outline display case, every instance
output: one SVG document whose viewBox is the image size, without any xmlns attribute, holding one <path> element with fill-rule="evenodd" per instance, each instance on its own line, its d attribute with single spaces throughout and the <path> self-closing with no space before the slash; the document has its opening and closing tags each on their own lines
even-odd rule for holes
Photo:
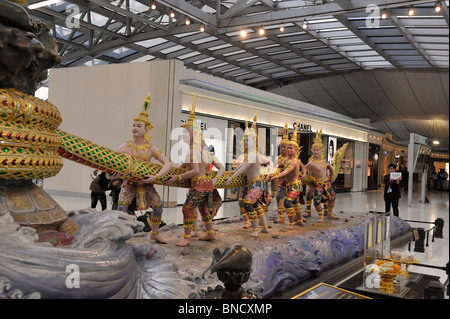
<svg viewBox="0 0 450 319">
<path fill-rule="evenodd" d="M 342 283 L 339 287 L 373 297 L 386 298 L 403 298 L 416 299 L 423 295 L 423 288 L 430 282 L 436 279 L 432 276 L 408 272 L 409 265 L 419 262 L 414 258 L 414 254 L 406 250 L 397 249 L 391 251 L 390 242 L 390 216 L 383 213 L 371 213 L 366 219 L 366 225 L 364 255 L 364 268 L 354 276 Z"/>
</svg>

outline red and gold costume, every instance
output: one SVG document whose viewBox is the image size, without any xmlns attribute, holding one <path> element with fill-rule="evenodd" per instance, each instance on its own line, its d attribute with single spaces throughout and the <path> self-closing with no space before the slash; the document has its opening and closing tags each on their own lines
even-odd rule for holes
<svg viewBox="0 0 450 319">
<path fill-rule="evenodd" d="M 183 217 L 183 222 L 185 230 L 184 238 L 187 239 L 191 238 L 191 231 L 197 218 L 197 207 L 201 215 L 203 223 L 210 229 L 205 232 L 209 235 L 214 235 L 214 230 L 209 225 L 212 221 L 212 213 L 214 209 L 213 196 L 213 192 L 214 188 L 212 178 L 208 175 L 200 175 L 192 178 L 192 186 L 188 194 L 182 209 Z M 201 130 L 198 126 L 195 120 L 195 107 L 197 94 L 195 94 L 193 103 L 188 120 L 182 125 L 184 128 L 188 128 L 192 129 L 193 139 L 191 147 L 195 144 L 201 145 L 202 137 Z M 206 165 L 202 159 L 197 159 L 192 156 L 190 160 L 193 164 L 194 160 Z"/>
<path fill-rule="evenodd" d="M 280 220 L 284 220 L 284 201 L 286 194 L 286 183 L 285 179 L 281 179 L 278 184 L 277 189 L 276 196 L 278 216 Z M 280 145 L 285 145 L 287 146 L 289 144 L 288 127 L 286 122 L 285 125 L 283 137 L 281 141 L 280 140 Z M 285 167 L 287 158 L 280 155 L 278 158 L 278 162 L 282 164 L 278 165 L 279 170 L 283 170 Z"/>
<path fill-rule="evenodd" d="M 202 217 L 202 221 L 206 224 L 211 222 L 213 217 L 210 213 L 214 209 L 213 196 L 213 191 L 214 189 L 211 177 L 207 175 L 201 175 L 192 179 L 192 187 L 189 191 L 185 202 L 182 209 L 183 215 L 183 223 L 185 228 L 192 228 L 194 223 L 197 218 L 196 208 L 198 207 L 198 209 Z"/>
<path fill-rule="evenodd" d="M 296 180 L 286 183 L 286 196 L 284 202 L 284 206 L 289 219 L 290 225 L 292 226 L 294 225 L 295 215 L 297 216 L 299 222 L 302 226 L 301 210 L 300 197 L 302 193 L 302 182 L 298 175 Z M 294 132 L 288 145 L 293 146 L 297 152 L 295 158 L 284 164 L 286 165 L 285 169 L 289 168 L 293 168 L 293 162 L 300 162 L 298 155 L 300 151 L 297 141 L 297 127 L 296 125 Z M 300 163 L 298 163 L 299 169 L 300 167 Z"/>
<path fill-rule="evenodd" d="M 135 197 L 138 210 L 147 210 L 150 206 L 152 209 L 151 224 L 158 225 L 161 223 L 161 216 L 163 211 L 162 204 L 159 194 L 156 191 L 153 184 L 149 184 L 140 182 L 135 182 L 125 179 L 122 185 L 118 201 L 118 209 L 122 211 L 127 211 L 127 207 L 131 204 Z M 146 142 L 142 145 L 134 145 L 131 140 L 126 143 L 131 150 L 131 158 L 150 161 L 150 151 L 153 145 L 149 142 L 151 137 L 148 134 L 153 127 L 150 122 L 148 111 L 151 103 L 150 96 L 149 92 L 143 104 L 143 109 L 134 120 L 136 122 L 143 122 L 148 131 L 144 138 Z M 158 151 L 153 157 L 157 158 L 161 151 Z M 158 232 L 152 232 L 157 236 Z"/>
<path fill-rule="evenodd" d="M 261 176 L 250 181 L 246 187 L 246 192 L 245 196 L 243 200 L 244 206 L 245 211 L 249 218 L 250 222 L 256 221 L 258 217 L 264 214 L 263 205 L 264 198 L 265 184 Z"/>
</svg>

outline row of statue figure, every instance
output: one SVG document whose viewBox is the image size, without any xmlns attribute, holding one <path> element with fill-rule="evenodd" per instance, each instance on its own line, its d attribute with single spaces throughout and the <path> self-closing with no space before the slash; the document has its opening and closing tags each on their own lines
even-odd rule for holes
<svg viewBox="0 0 450 319">
<path fill-rule="evenodd" d="M 277 163 L 275 164 L 266 156 L 250 151 L 250 146 L 258 150 L 258 141 L 255 115 L 250 129 L 247 122 L 244 133 L 244 152 L 237 161 L 239 165 L 226 180 L 225 186 L 230 185 L 234 179 L 246 176 L 246 186 L 239 188 L 239 208 L 245 222 L 245 228 L 252 228 L 251 237 L 258 237 L 259 233 L 269 233 L 266 215 L 270 200 L 266 187 L 268 181 L 279 180 L 276 196 L 279 217 L 276 223 L 285 223 L 284 210 L 289 220 L 288 230 L 293 230 L 296 225 L 303 226 L 303 217 L 307 218 L 311 216 L 311 206 L 313 202 L 319 219 L 319 223 L 323 222 L 324 215 L 331 219 L 339 218 L 333 213 L 335 197 L 334 181 L 337 174 L 334 168 L 340 161 L 335 158 L 333 166 L 324 160 L 324 146 L 322 142 L 322 131 L 317 131 L 312 148 L 312 155 L 308 163 L 303 164 L 299 158 L 301 148 L 297 141 L 297 127 L 290 140 L 286 123 Z M 182 174 L 165 176 L 166 180 L 163 185 L 172 186 L 175 182 L 190 179 L 191 185 L 182 208 L 184 231 L 184 238 L 176 244 L 183 247 L 189 245 L 193 234 L 197 229 L 197 212 L 200 212 L 207 233 L 199 240 L 212 241 L 216 239 L 212 221 L 223 201 L 215 187 L 218 180 L 225 172 L 224 166 L 208 151 L 200 128 L 195 120 L 196 95 L 187 120 L 182 126 L 182 140 L 190 146 L 187 158 L 179 168 L 185 168 Z M 163 165 L 157 174 L 151 175 L 140 181 L 124 180 L 119 195 L 118 210 L 126 212 L 129 205 L 136 199 L 136 209 L 146 211 L 150 206 L 152 210 L 150 221 L 151 231 L 150 238 L 160 243 L 166 243 L 159 230 L 163 208 L 161 199 L 153 184 L 172 169 L 172 164 L 160 150 L 150 143 L 149 131 L 153 128 L 149 119 L 150 92 L 143 103 L 143 109 L 133 121 L 132 139 L 119 147 L 119 152 L 127 154 L 133 158 L 150 162 L 153 157 Z M 208 174 L 211 162 L 218 171 L 214 174 Z M 261 175 L 261 165 L 268 165 L 268 172 Z M 107 174 L 111 180 L 121 176 L 117 174 Z M 306 212 L 302 215 L 301 203 L 306 203 Z M 327 210 L 325 215 L 321 204 L 324 203 Z M 337 156 L 344 152 L 336 152 Z"/>
</svg>

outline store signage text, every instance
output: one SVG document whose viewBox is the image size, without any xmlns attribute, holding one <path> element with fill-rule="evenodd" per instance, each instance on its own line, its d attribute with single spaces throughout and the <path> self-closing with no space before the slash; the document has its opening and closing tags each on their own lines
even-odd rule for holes
<svg viewBox="0 0 450 319">
<path fill-rule="evenodd" d="M 312 130 L 311 125 L 300 123 L 294 122 L 293 125 L 294 130 L 296 125 L 297 125 L 297 130 L 299 131 L 308 132 L 312 132 Z"/>
<path fill-rule="evenodd" d="M 202 131 L 207 130 L 207 126 L 206 122 L 203 122 L 199 120 L 196 120 L 197 125 L 201 128 Z M 186 121 L 187 120 L 181 120 L 181 125 L 183 125 Z"/>
</svg>

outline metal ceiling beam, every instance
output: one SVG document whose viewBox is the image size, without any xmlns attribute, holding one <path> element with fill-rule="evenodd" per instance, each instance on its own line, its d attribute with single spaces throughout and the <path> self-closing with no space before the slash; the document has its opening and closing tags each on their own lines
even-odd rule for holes
<svg viewBox="0 0 450 319">
<path fill-rule="evenodd" d="M 431 0 L 419 0 L 415 1 L 399 0 L 392 0 L 388 1 L 382 0 L 335 0 L 335 2 L 326 3 L 321 5 L 316 5 L 297 8 L 291 8 L 288 10 L 268 11 L 264 6 L 260 6 L 261 10 L 261 14 L 257 14 L 250 16 L 242 16 L 218 20 L 218 32 L 223 33 L 242 26 L 248 26 L 273 25 L 288 22 L 299 22 L 306 18 L 335 15 L 347 12 L 358 12 L 365 11 L 368 5 L 378 5 L 381 9 L 387 6 L 391 7 L 406 6 L 435 2 Z"/>
<path fill-rule="evenodd" d="M 252 1 L 244 0 L 237 0 L 222 16 L 221 18 L 224 19 L 230 18 L 237 15 L 243 11 L 247 8 L 252 6 L 257 2 L 260 0 L 250 0 Z"/>
<path fill-rule="evenodd" d="M 206 25 L 213 26 L 215 27 L 217 24 L 217 19 L 215 15 L 211 15 L 194 6 L 190 4 L 186 1 L 178 0 L 156 0 L 157 4 L 161 4 L 165 6 L 190 17 Z M 148 1 L 144 0 L 135 0 L 143 4 L 148 4 Z"/>
<path fill-rule="evenodd" d="M 420 55 L 429 66 L 433 69 L 435 69 L 434 65 L 429 61 L 428 57 L 425 56 L 418 44 L 417 45 L 410 34 L 409 34 L 404 26 L 400 25 L 399 20 L 397 16 L 393 16 L 390 14 L 388 14 L 388 18 L 397 29 L 408 41 L 411 45 Z"/>
<path fill-rule="evenodd" d="M 126 10 L 118 6 L 114 5 L 107 1 L 101 0 L 91 0 L 89 1 L 100 6 L 113 10 L 113 12 L 117 12 L 129 18 L 159 29 L 161 29 L 165 31 L 169 31 L 168 28 L 160 24 L 154 22 L 150 20 L 146 17 L 141 16 L 131 12 L 130 10 Z"/>
<path fill-rule="evenodd" d="M 343 16 L 336 16 L 339 22 L 340 22 L 347 28 L 351 31 L 367 45 L 375 51 L 382 57 L 387 61 L 393 65 L 395 67 L 400 68 L 392 58 L 384 53 L 382 49 L 378 48 L 374 42 L 369 39 L 366 35 L 362 34 L 358 28 L 352 25 L 350 21 L 349 21 Z"/>
<path fill-rule="evenodd" d="M 442 8 L 441 13 L 445 20 L 447 24 L 448 27 L 449 25 L 449 9 L 446 2 L 447 1 L 441 0 L 438 2 L 441 4 Z"/>
<path fill-rule="evenodd" d="M 316 32 L 318 31 L 312 30 L 308 30 L 308 29 L 304 31 L 306 32 L 314 38 L 319 41 L 326 45 L 329 49 L 330 48 L 346 59 L 348 60 L 359 68 L 361 69 L 363 68 L 361 64 L 353 59 L 353 58 L 347 55 L 343 52 L 339 50 L 339 45 L 334 45 L 330 43 L 330 41 L 325 38 L 321 37 L 319 33 Z M 302 28 L 302 26 L 298 23 L 294 23 L 298 26 L 296 27 Z"/>
</svg>

